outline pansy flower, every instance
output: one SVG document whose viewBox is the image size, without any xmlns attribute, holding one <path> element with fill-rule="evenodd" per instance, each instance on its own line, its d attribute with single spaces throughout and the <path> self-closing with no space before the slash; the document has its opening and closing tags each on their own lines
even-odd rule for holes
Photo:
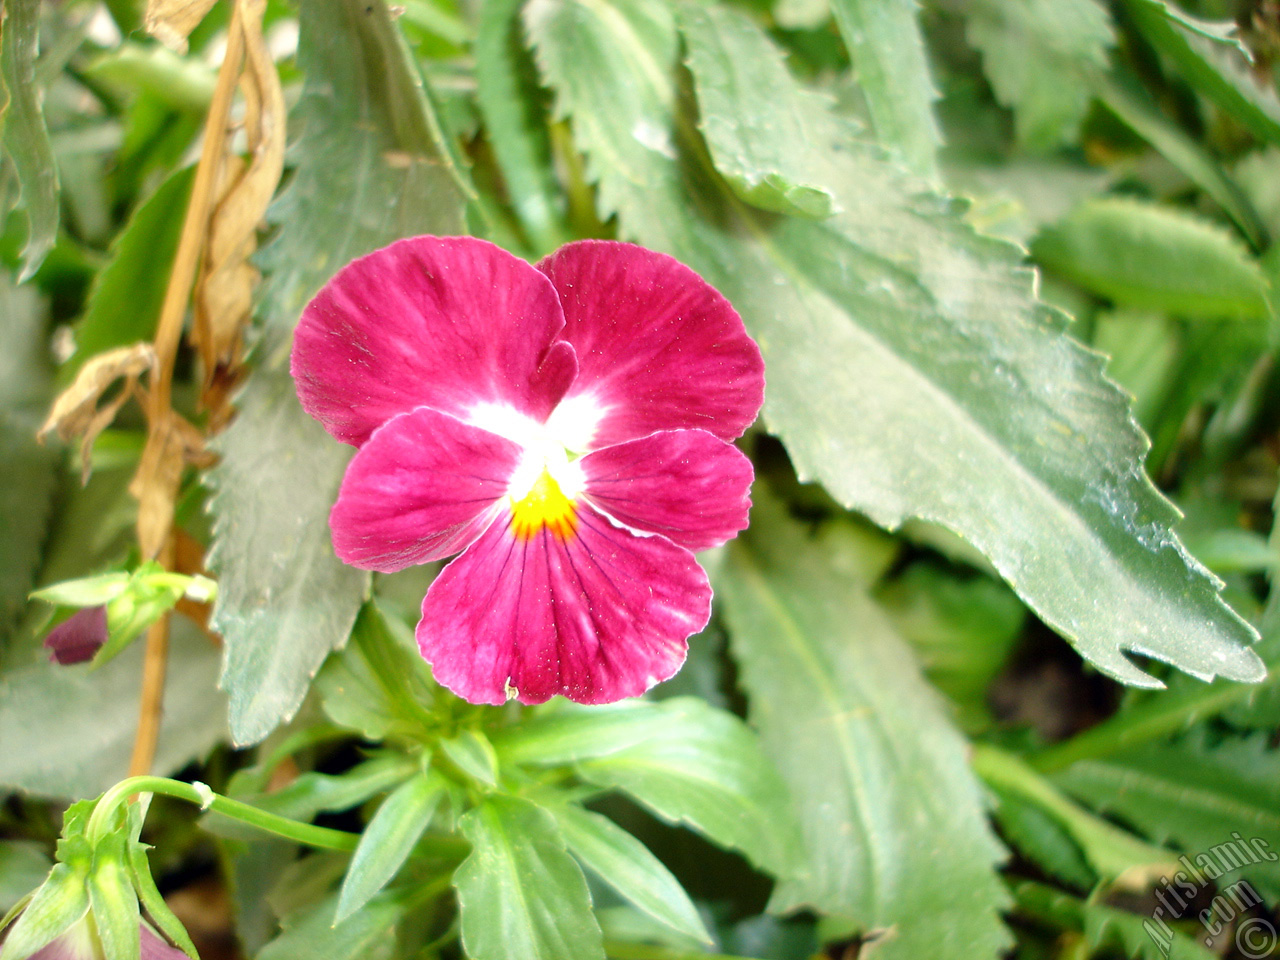
<svg viewBox="0 0 1280 960">
<path fill-rule="evenodd" d="M 329 520 L 337 555 L 347 563 L 386 573 L 460 553 L 430 585 L 415 636 L 439 683 L 469 701 L 541 703 L 557 693 L 582 703 L 604 703 L 639 694 L 680 669 L 690 635 L 706 626 L 712 591 L 692 552 L 720 545 L 746 526 L 753 467 L 731 443 L 754 420 L 763 400 L 761 353 L 728 301 L 690 269 L 670 257 L 620 242 L 584 241 L 564 246 L 535 267 L 479 238 L 416 237 L 398 242 L 345 266 L 306 307 L 294 338 L 292 369 L 303 406 L 336 439 L 357 446 Z"/>
</svg>

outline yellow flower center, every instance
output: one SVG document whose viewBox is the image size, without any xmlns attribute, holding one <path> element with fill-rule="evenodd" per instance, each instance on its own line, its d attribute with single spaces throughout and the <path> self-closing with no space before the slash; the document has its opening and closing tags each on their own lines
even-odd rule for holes
<svg viewBox="0 0 1280 960">
<path fill-rule="evenodd" d="M 576 531 L 576 514 L 574 504 L 562 491 L 560 485 L 545 467 L 524 496 L 519 499 L 511 498 L 512 519 L 511 530 L 518 539 L 529 540 L 545 527 L 562 539 L 568 538 Z"/>
</svg>

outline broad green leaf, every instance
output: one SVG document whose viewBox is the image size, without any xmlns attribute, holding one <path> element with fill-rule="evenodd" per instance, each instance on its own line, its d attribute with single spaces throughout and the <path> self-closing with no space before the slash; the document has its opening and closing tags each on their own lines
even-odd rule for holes
<svg viewBox="0 0 1280 960">
<path fill-rule="evenodd" d="M 761 344 L 769 374 L 765 421 L 782 439 L 802 479 L 820 479 L 835 498 L 890 529 L 915 516 L 952 529 L 982 551 L 1027 604 L 1103 671 L 1128 683 L 1160 685 L 1121 653 L 1130 650 L 1163 659 L 1201 678 L 1260 679 L 1262 666 L 1247 646 L 1257 634 L 1219 599 L 1216 582 L 1185 552 L 1171 528 L 1177 514 L 1141 471 L 1146 441 L 1131 420 L 1122 394 L 1101 375 L 1102 360 L 1063 335 L 1064 318 L 1037 301 L 1020 249 L 972 233 L 954 203 L 927 194 L 855 142 L 826 114 L 806 117 L 810 130 L 827 125 L 839 151 L 794 145 L 814 171 L 809 181 L 831 190 L 840 211 L 823 222 L 759 215 L 740 205 L 691 155 L 689 119 L 679 111 L 674 76 L 680 53 L 670 16 L 656 0 L 613 0 L 607 4 L 531 0 L 524 13 L 542 70 L 597 180 L 602 215 L 618 214 L 623 235 L 680 257 L 729 297 Z M 711 89 L 723 90 L 737 113 L 814 111 L 767 38 L 737 11 L 711 6 L 685 22 L 685 41 L 700 102 Z M 766 75 L 775 94 L 766 101 L 733 99 L 734 88 L 755 89 L 741 73 Z"/>
<path fill-rule="evenodd" d="M 437 776 L 419 773 L 407 780 L 388 796 L 369 823 L 354 854 L 341 888 L 334 921 L 340 923 L 367 904 L 392 878 L 407 859 L 415 844 L 429 824 L 444 793 L 443 784 Z"/>
<path fill-rule="evenodd" d="M 1027 149 L 1049 151 L 1073 139 L 1091 99 L 1090 89 L 1079 78 L 1088 71 L 1105 69 L 1108 49 L 1115 44 L 1109 15 L 1105 7 L 1094 0 L 981 0 L 965 6 L 968 39 L 982 53 L 986 73 L 998 100 L 1014 111 L 1018 139 Z"/>
<path fill-rule="evenodd" d="M 553 817 L 545 810 L 523 799 L 493 795 L 463 817 L 459 825 L 473 850 L 453 875 L 459 903 L 463 947 L 471 960 L 603 960 L 604 954 L 600 930 L 591 909 L 591 901 L 583 873 L 565 849 L 565 842 Z"/>
<path fill-rule="evenodd" d="M 666 737 L 679 735 L 679 715 L 663 708 L 660 704 L 639 700 L 629 700 L 590 709 L 568 705 L 555 705 L 523 720 L 520 724 L 505 726 L 493 734 L 492 741 L 502 763 L 558 766 L 609 755 L 642 743 L 652 737 Z"/>
<path fill-rule="evenodd" d="M 38 888 L 49 873 L 52 864 L 39 843 L 32 841 L 0 840 L 0 917 L 8 911 L 25 896 Z"/>
<path fill-rule="evenodd" d="M 661 702 L 658 707 L 673 723 L 651 725 L 648 737 L 622 749 L 576 765 L 581 777 L 599 786 L 620 789 L 668 821 L 685 823 L 721 845 L 742 851 L 754 864 L 775 875 L 784 875 L 793 867 L 795 834 L 794 819 L 786 789 L 753 732 L 736 717 L 693 698 L 675 698 Z"/>
<path fill-rule="evenodd" d="M 315 960 L 320 957 L 330 960 L 390 960 L 397 956 L 396 927 L 406 914 L 406 906 L 397 899 L 388 895 L 377 896 L 362 909 L 342 922 L 334 921 L 336 895 L 327 898 L 311 908 L 285 919 L 283 931 L 256 954 L 255 960 Z"/>
<path fill-rule="evenodd" d="M 128 838 L 126 828 L 121 828 L 99 841 L 95 848 L 93 866 L 87 881 L 92 914 L 105 960 L 141 960 L 140 915 L 138 901 L 133 888 L 127 848 Z"/>
<path fill-rule="evenodd" d="M 562 201 L 552 165 L 550 139 L 540 102 L 535 70 L 523 43 L 519 12 L 524 0 L 491 0 L 480 7 L 474 48 L 476 96 L 495 156 L 501 170 L 510 203 L 538 254 L 546 253 L 567 239 L 562 223 Z"/>
<path fill-rule="evenodd" d="M 1189 738 L 1175 745 L 1155 744 L 1128 749 L 1104 758 L 1082 760 L 1055 775 L 1055 781 L 1067 792 L 1141 830 L 1157 842 L 1173 841 L 1196 867 L 1211 879 L 1239 873 L 1270 897 L 1280 896 L 1280 865 L 1252 847 L 1255 838 L 1266 844 L 1266 850 L 1280 852 L 1280 753 L 1267 747 L 1265 735 L 1244 740 L 1223 742 L 1210 746 Z"/>
<path fill-rule="evenodd" d="M 803 842 L 801 852 L 776 886 L 770 908 L 782 912 L 809 906 L 850 919 L 863 931 L 895 929 L 881 949 L 883 957 L 995 957 L 1010 939 L 997 914 L 1005 898 L 995 867 L 1004 853 L 987 826 L 981 793 L 967 763 L 968 744 L 951 725 L 936 692 L 925 683 L 909 647 L 899 638 L 857 578 L 848 576 L 859 545 L 838 525 L 812 541 L 771 502 L 755 509 L 750 538 L 736 540 L 716 581 L 753 721 L 799 806 Z"/>
<path fill-rule="evenodd" d="M 6 0 L 4 26 L 0 32 L 0 225 L 15 202 L 24 213 L 28 231 L 21 255 L 20 282 L 31 277 L 54 245 L 59 221 L 58 178 L 52 150 L 42 111 L 43 94 L 36 77 L 40 6 L 39 0 Z M 18 191 L 6 188 L 6 167 L 12 165 Z"/>
<path fill-rule="evenodd" d="M 133 212 L 128 223 L 113 242 L 109 262 L 96 276 L 89 293 L 84 314 L 76 327 L 76 362 L 81 363 L 106 349 L 151 339 L 154 334 L 178 241 L 194 174 L 194 167 L 187 167 L 172 174 Z"/>
<path fill-rule="evenodd" d="M 89 908 L 89 894 L 86 886 L 87 864 L 79 868 L 59 863 L 54 865 L 47 878 L 16 922 L 9 930 L 0 951 L 0 960 L 24 960 L 84 917 Z"/>
<path fill-rule="evenodd" d="M 1225 20 L 1215 24 L 1194 20 L 1162 0 L 1124 0 L 1125 10 L 1149 41 L 1171 60 L 1178 74 L 1262 140 L 1280 144 L 1280 102 L 1273 83 L 1266 86 L 1249 73 L 1248 52 L 1235 36 L 1235 23 Z"/>
<path fill-rule="evenodd" d="M 1137 311 L 1117 310 L 1098 313 L 1094 319 L 1093 346 L 1108 356 L 1107 375 L 1125 389 L 1132 397 L 1135 416 L 1149 435 L 1158 421 L 1159 411 L 1172 385 L 1179 358 L 1181 337 L 1179 323 L 1165 316 Z"/>
<path fill-rule="evenodd" d="M 897 153 L 914 174 L 936 180 L 936 152 L 941 139 L 933 113 L 935 91 L 921 33 L 916 0 L 831 0 L 831 10 L 852 58 L 857 82 L 867 101 L 878 142 Z M 751 61 L 740 61 L 742 67 L 750 71 Z"/>
<path fill-rule="evenodd" d="M 51 396 L 52 378 L 45 355 L 45 311 L 34 289 L 12 287 L 8 279 L 0 276 L 0 460 L 5 466 L 0 486 L 0 602 L 0 638 L 6 638 L 24 604 L 35 579 L 49 522 L 55 485 L 57 459 L 53 452 L 37 444 L 35 436 Z"/>
<path fill-rule="evenodd" d="M 223 684 L 229 693 L 232 734 L 237 744 L 256 743 L 297 710 L 310 682 L 328 653 L 346 642 L 369 583 L 368 574 L 343 565 L 333 554 L 327 520 L 350 450 L 330 438 L 299 406 L 285 360 L 290 332 L 308 298 L 345 262 L 410 233 L 456 233 L 462 229 L 463 187 L 444 148 L 419 76 L 382 0 L 314 0 L 301 8 L 299 62 L 308 79 L 295 114 L 306 130 L 297 147 L 298 167 L 291 185 L 272 211 L 281 232 L 260 258 L 270 277 L 264 295 L 266 331 L 258 369 L 241 399 L 239 416 L 218 443 L 223 462 L 211 472 L 215 541 L 209 561 L 221 584 L 213 622 L 227 643 Z"/>
<path fill-rule="evenodd" d="M 1267 316 L 1267 283 L 1259 266 L 1225 230 L 1177 209 L 1128 198 L 1108 197 L 1084 202 L 1058 224 L 1041 235 L 1031 247 L 1036 258 L 1048 268 L 1123 306 L 1168 313 L 1187 318 L 1262 320 Z"/>
<path fill-rule="evenodd" d="M 0 785 L 49 797 L 95 796 L 126 776 L 136 728 L 143 648 L 136 645 L 95 671 L 87 665 L 66 666 L 44 663 L 12 670 L 0 676 Z M 219 653 L 189 621 L 174 618 L 155 773 L 167 774 L 202 756 L 226 735 L 225 700 L 216 688 Z"/>
<path fill-rule="evenodd" d="M 559 823 L 569 849 L 576 859 L 628 901 L 674 930 L 710 946 L 712 941 L 694 905 L 676 878 L 641 842 L 607 818 L 574 805 L 555 805 L 549 809 Z"/>
</svg>

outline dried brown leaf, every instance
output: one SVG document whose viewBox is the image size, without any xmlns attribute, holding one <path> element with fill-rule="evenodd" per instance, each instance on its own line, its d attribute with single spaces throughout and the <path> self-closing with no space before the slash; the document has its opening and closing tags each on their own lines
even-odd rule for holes
<svg viewBox="0 0 1280 960">
<path fill-rule="evenodd" d="M 54 431 L 63 441 L 81 436 L 82 480 L 87 481 L 90 471 L 90 454 L 94 439 L 111 423 L 121 406 L 138 391 L 137 383 L 139 376 L 153 367 L 156 359 L 153 347 L 145 342 L 107 351 L 92 358 L 83 365 L 72 384 L 57 397 L 46 420 L 37 433 L 41 440 Z M 103 403 L 103 398 L 110 387 L 122 377 L 126 382 L 117 395 Z"/>
<path fill-rule="evenodd" d="M 210 411 L 211 426 L 216 429 L 229 417 L 229 396 L 240 376 L 242 334 L 250 319 L 253 291 L 259 276 L 249 260 L 256 248 L 256 232 L 281 176 L 285 146 L 285 105 L 277 72 L 261 33 L 266 0 L 239 0 L 232 27 L 239 43 L 232 45 L 244 58 L 239 83 L 245 104 L 244 125 L 248 150 L 248 162 L 235 155 L 224 155 L 216 182 L 195 295 L 192 339 L 202 360 L 205 378 L 200 403 Z"/>
<path fill-rule="evenodd" d="M 212 7 L 216 0 L 148 0 L 144 18 L 146 32 L 177 52 L 185 54 L 188 47 L 187 38 Z"/>
<path fill-rule="evenodd" d="M 153 423 L 138 468 L 130 484 L 129 491 L 139 502 L 137 529 L 140 550 L 145 560 L 156 557 L 168 539 L 183 469 L 190 462 L 199 462 L 207 456 L 204 446 L 204 436 L 199 430 L 175 412 L 169 410 Z"/>
</svg>

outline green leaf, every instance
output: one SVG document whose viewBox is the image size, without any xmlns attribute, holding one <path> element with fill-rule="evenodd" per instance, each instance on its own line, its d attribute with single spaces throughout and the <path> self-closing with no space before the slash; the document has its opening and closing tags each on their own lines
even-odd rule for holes
<svg viewBox="0 0 1280 960">
<path fill-rule="evenodd" d="M 1171 61 L 1178 74 L 1262 140 L 1280 144 L 1280 102 L 1273 83 L 1265 86 L 1249 74 L 1249 53 L 1235 36 L 1235 23 L 1229 20 L 1216 23 L 1195 20 L 1161 0 L 1123 0 L 1126 11 L 1149 41 Z"/>
<path fill-rule="evenodd" d="M 143 648 L 136 645 L 95 671 L 88 664 L 71 666 L 42 663 L 9 671 L 0 677 L 0 785 L 50 797 L 96 796 L 126 775 L 136 728 Z M 216 689 L 219 653 L 188 620 L 174 617 L 163 706 L 163 719 L 154 771 L 165 775 L 202 756 L 226 734 L 225 700 Z"/>
<path fill-rule="evenodd" d="M 380 794 L 397 787 L 412 775 L 416 768 L 416 762 L 400 753 L 384 753 L 364 762 L 341 774 L 331 775 L 312 771 L 301 775 L 281 789 L 262 794 L 239 795 L 235 798 L 259 808 L 291 819 L 307 821 L 324 812 L 334 813 L 351 809 Z M 221 833 L 227 835 L 232 831 L 256 838 L 262 835 L 233 821 Z"/>
<path fill-rule="evenodd" d="M 89 899 L 95 927 L 102 946 L 104 960 L 141 960 L 140 917 L 138 901 L 133 889 L 127 849 L 128 842 L 127 829 L 121 828 L 99 841 L 95 849 L 93 867 L 88 879 Z"/>
<path fill-rule="evenodd" d="M 1105 69 L 1108 49 L 1115 44 L 1110 19 L 1106 9 L 1094 0 L 982 0 L 965 6 L 968 39 L 982 54 L 986 72 L 998 100 L 1014 112 L 1019 143 L 1032 150 L 1051 150 L 1074 138 L 1092 97 L 1088 85 L 1079 80 L 1088 71 Z"/>
<path fill-rule="evenodd" d="M 259 951 L 254 960 L 316 960 L 319 956 L 329 960 L 390 960 L 397 956 L 396 927 L 406 914 L 406 906 L 396 898 L 386 895 L 376 897 L 353 915 L 340 923 L 333 920 L 337 896 L 333 895 L 311 908 L 285 919 L 283 932 Z"/>
<path fill-rule="evenodd" d="M 35 436 L 51 396 L 52 379 L 45 353 L 45 311 L 35 289 L 13 287 L 6 277 L 0 277 L 0 461 L 5 464 L 4 480 L 0 482 L 0 584 L 0 638 L 6 637 L 23 607 L 35 579 L 50 519 L 57 474 L 57 459 L 53 452 L 37 443 Z"/>
<path fill-rule="evenodd" d="M 496 786 L 498 781 L 498 760 L 494 747 L 484 734 L 476 730 L 466 730 L 455 737 L 440 741 L 439 746 L 442 753 L 466 775 L 485 785 Z"/>
<path fill-rule="evenodd" d="M 176 250 L 194 174 L 194 167 L 187 167 L 172 174 L 143 202 L 133 211 L 129 221 L 112 243 L 109 262 L 95 277 L 89 292 L 84 313 L 76 328 L 76 362 L 80 363 L 105 350 L 153 338 Z"/>
<path fill-rule="evenodd" d="M 438 776 L 419 773 L 407 780 L 388 796 L 369 823 L 354 854 L 341 888 L 334 922 L 340 923 L 365 906 L 396 874 L 429 824 L 444 793 L 444 785 Z"/>
<path fill-rule="evenodd" d="M 134 841 L 129 845 L 129 863 L 132 882 L 142 907 L 163 934 L 192 960 L 199 960 L 198 953 L 185 928 L 164 900 L 154 881 L 146 853 L 147 845 Z"/>
<path fill-rule="evenodd" d="M 1248 843 L 1258 837 L 1273 851 L 1280 851 L 1280 753 L 1267 747 L 1265 735 L 1210 746 L 1189 738 L 1175 745 L 1155 744 L 1121 751 L 1105 758 L 1082 760 L 1054 776 L 1055 782 L 1069 793 L 1139 829 L 1158 842 L 1173 841 L 1195 866 L 1212 879 L 1238 871 L 1270 897 L 1280 896 L 1280 863 L 1258 854 Z"/>
<path fill-rule="evenodd" d="M 590 960 L 604 957 L 600 928 L 591 910 L 591 899 L 581 870 L 565 850 L 565 841 L 550 813 L 526 800 L 494 794 L 462 818 L 460 828 L 474 849 L 453 876 L 458 895 L 463 947 L 471 960 Z"/>
<path fill-rule="evenodd" d="M 40 6 L 39 0 L 6 0 L 4 25 L 0 33 L 0 225 L 15 202 L 25 213 L 28 234 L 21 254 L 22 266 L 18 282 L 31 278 L 54 244 L 59 221 L 58 186 L 57 170 L 41 107 L 43 95 L 36 78 Z M 5 191 L 6 166 L 12 164 L 20 193 L 15 197 Z"/>
<path fill-rule="evenodd" d="M 640 700 L 629 700 L 609 705 L 587 708 L 558 703 L 522 721 L 494 732 L 492 740 L 500 761 L 505 764 L 532 764 L 546 766 L 558 766 L 609 755 L 643 743 L 652 736 L 664 737 L 678 735 L 679 717 L 659 704 Z"/>
<path fill-rule="evenodd" d="M 1000 795 L 994 812 L 1002 835 L 1025 859 L 1033 863 L 1048 876 L 1074 888 L 1087 890 L 1096 886 L 1098 878 L 1096 871 L 1088 864 L 1078 844 L 1060 822 L 1044 810 L 1042 806 L 1011 794 Z"/>
<path fill-rule="evenodd" d="M 606 7 L 577 0 L 533 0 L 524 11 L 542 70 L 587 157 L 604 215 L 618 212 L 622 234 L 676 256 L 702 274 L 733 302 L 762 346 L 769 380 L 765 421 L 782 438 L 802 479 L 820 479 L 837 500 L 891 529 L 913 516 L 947 526 L 981 550 L 1028 605 L 1109 676 L 1148 687 L 1160 684 L 1122 655 L 1124 649 L 1154 656 L 1202 678 L 1260 679 L 1262 666 L 1248 646 L 1257 634 L 1218 597 L 1217 584 L 1184 550 L 1171 529 L 1177 514 L 1141 471 L 1146 442 L 1130 418 L 1124 396 L 1101 375 L 1102 360 L 1063 335 L 1064 318 L 1037 301 L 1020 249 L 972 233 L 956 204 L 922 195 L 872 152 L 846 139 L 832 116 L 808 116 L 811 130 L 827 125 L 840 152 L 795 145 L 815 171 L 811 180 L 833 191 L 840 212 L 821 222 L 756 214 L 740 204 L 688 154 L 689 118 L 678 111 L 673 75 L 680 55 L 667 9 L 650 0 L 614 0 Z M 765 75 L 775 94 L 766 101 L 735 101 L 735 111 L 813 112 L 769 40 L 737 11 L 709 6 L 706 17 L 686 22 L 685 36 L 699 100 L 708 89 L 751 89 L 742 72 Z"/>
<path fill-rule="evenodd" d="M 213 622 L 227 643 L 223 683 L 230 695 L 232 736 L 237 744 L 256 743 L 295 712 L 326 655 L 346 642 L 369 584 L 369 575 L 342 564 L 333 554 L 327 520 L 350 450 L 330 438 L 299 406 L 285 364 L 290 332 L 305 302 L 345 262 L 410 233 L 459 233 L 465 196 L 454 165 L 441 144 L 437 125 L 416 70 L 382 0 L 317 0 L 302 7 L 298 62 L 308 77 L 296 113 L 306 131 L 297 147 L 298 167 L 291 185 L 271 212 L 282 230 L 260 258 L 269 278 L 264 294 L 266 330 L 259 368 L 241 400 L 239 416 L 219 441 L 222 463 L 211 472 L 215 542 L 209 562 L 222 583 Z"/>
<path fill-rule="evenodd" d="M 23 960 L 52 941 L 85 916 L 90 904 L 86 881 L 88 865 L 73 867 L 62 862 L 54 865 L 47 878 L 16 922 L 9 930 L 0 952 L 0 960 Z"/>
<path fill-rule="evenodd" d="M 480 7 L 474 48 L 476 97 L 507 191 L 509 201 L 537 253 L 546 253 L 567 239 L 562 223 L 561 192 L 552 166 L 550 138 L 539 100 L 535 70 L 522 41 L 519 12 L 524 0 L 491 0 Z"/>
<path fill-rule="evenodd" d="M 914 174 L 937 180 L 936 151 L 941 139 L 932 110 L 936 95 L 918 21 L 918 7 L 915 0 L 831 0 L 831 10 L 852 58 L 857 82 L 866 100 L 879 143 L 897 153 Z M 751 69 L 751 61 L 739 61 L 742 68 Z"/>
<path fill-rule="evenodd" d="M 786 789 L 754 733 L 737 718 L 698 699 L 681 697 L 662 701 L 657 708 L 673 722 L 651 726 L 647 737 L 615 752 L 579 763 L 576 769 L 584 779 L 599 786 L 621 789 L 668 821 L 685 822 L 720 845 L 740 850 L 755 864 L 774 875 L 784 875 L 793 867 L 795 833 L 794 818 Z"/>
<path fill-rule="evenodd" d="M 1004 853 L 987 826 L 981 794 L 967 763 L 968 744 L 952 727 L 935 691 L 924 682 L 912 654 L 865 591 L 867 586 L 848 575 L 860 545 L 840 526 L 831 526 L 816 540 L 808 540 L 800 525 L 784 520 L 776 503 L 755 509 L 750 538 L 736 540 L 716 581 L 754 722 L 798 803 L 803 847 L 775 889 L 770 908 L 781 913 L 807 906 L 851 919 L 864 931 L 893 928 L 896 934 L 881 947 L 884 957 L 995 956 L 1010 940 L 997 914 L 1005 899 L 995 868 Z"/>
<path fill-rule="evenodd" d="M 1124 306 L 1168 313 L 1187 318 L 1220 318 L 1262 321 L 1268 316 L 1267 284 L 1259 266 L 1225 230 L 1177 209 L 1120 197 L 1107 197 L 1084 202 L 1056 226 L 1042 234 L 1031 247 L 1036 258 L 1048 268 Z"/>
<path fill-rule="evenodd" d="M 623 898 L 672 929 L 708 945 L 713 942 L 694 905 L 677 879 L 640 841 L 605 817 L 566 803 L 548 808 L 558 821 L 570 851 L 578 861 L 616 891 Z"/>
</svg>

